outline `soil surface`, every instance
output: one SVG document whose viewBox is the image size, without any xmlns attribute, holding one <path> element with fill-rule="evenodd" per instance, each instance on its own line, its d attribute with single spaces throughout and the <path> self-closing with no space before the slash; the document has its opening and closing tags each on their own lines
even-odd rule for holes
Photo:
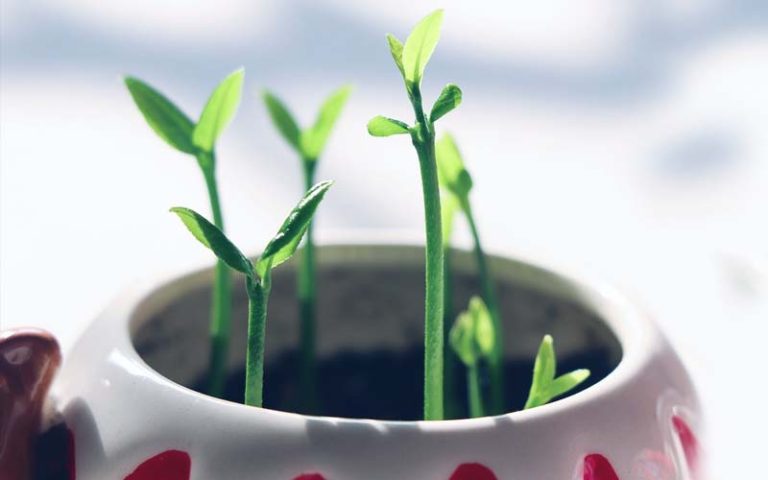
<svg viewBox="0 0 768 480">
<path fill-rule="evenodd" d="M 264 407 L 272 409 L 350 418 L 372 418 L 384 420 L 420 420 L 422 416 L 421 403 L 423 380 L 423 348 L 418 344 L 399 352 L 383 350 L 362 353 L 353 351 L 341 352 L 319 363 L 318 408 L 315 412 L 303 411 L 298 398 L 298 356 L 296 352 L 287 352 L 267 363 L 265 370 Z M 505 367 L 507 411 L 521 410 L 525 402 L 530 385 L 533 362 L 507 361 Z M 583 390 L 610 372 L 610 352 L 594 350 L 558 358 L 558 371 L 565 372 L 580 368 L 590 368 L 593 377 L 571 393 Z M 452 362 L 457 381 L 452 397 L 455 404 L 450 415 L 453 419 L 467 417 L 465 370 L 462 365 Z M 229 375 L 224 398 L 242 404 L 245 373 L 243 369 Z M 196 390 L 205 391 L 205 380 L 194 385 Z"/>
<path fill-rule="evenodd" d="M 267 328 L 264 403 L 270 409 L 341 417 L 415 421 L 421 417 L 423 362 L 423 302 L 424 288 L 423 251 L 409 247 L 327 248 L 318 250 L 318 405 L 311 412 L 302 411 L 298 382 L 298 312 L 292 261 L 275 271 Z M 558 360 L 558 374 L 578 368 L 589 368 L 593 375 L 581 388 L 594 384 L 610 372 L 621 359 L 621 348 L 613 334 L 596 314 L 576 300 L 573 288 L 552 274 L 524 264 L 498 258 L 492 260 L 504 331 L 505 370 L 508 411 L 522 409 L 530 385 L 534 357 L 544 334 L 553 334 Z M 206 384 L 208 342 L 209 282 L 201 281 L 201 286 L 183 291 L 139 325 L 134 334 L 134 345 L 148 364 L 172 380 L 202 392 Z M 230 370 L 225 397 L 231 401 L 242 402 L 247 302 L 238 278 L 235 284 Z M 454 251 L 452 258 L 453 318 L 479 290 L 471 255 Z M 451 418 L 466 416 L 465 370 L 450 353 L 447 366 L 454 379 L 454 404 L 445 405 Z"/>
</svg>

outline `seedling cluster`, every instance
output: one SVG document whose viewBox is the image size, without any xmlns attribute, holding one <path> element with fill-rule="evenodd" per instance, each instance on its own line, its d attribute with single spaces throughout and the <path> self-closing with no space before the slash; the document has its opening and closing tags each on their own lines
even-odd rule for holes
<svg viewBox="0 0 768 480">
<path fill-rule="evenodd" d="M 426 114 L 421 88 L 424 71 L 439 41 L 444 11 L 437 10 L 419 22 L 403 44 L 391 34 L 386 37 L 393 60 L 401 76 L 415 117 L 412 123 L 376 115 L 367 125 L 368 133 L 378 137 L 408 135 L 416 152 L 422 179 L 426 245 L 424 389 L 423 403 L 425 420 L 446 419 L 446 404 L 456 404 L 453 398 L 446 402 L 445 377 L 452 373 L 444 367 L 446 350 L 459 359 L 466 369 L 469 417 L 504 413 L 504 333 L 491 268 L 483 248 L 469 196 L 474 184 L 453 137 L 446 133 L 436 142 L 436 122 L 461 104 L 463 91 L 456 85 L 447 84 Z M 244 74 L 240 69 L 223 80 L 211 95 L 196 124 L 160 92 L 132 76 L 124 80 L 137 106 L 152 129 L 173 148 L 195 157 L 203 174 L 210 201 L 212 221 L 186 207 L 171 208 L 194 237 L 217 256 L 210 325 L 211 343 L 208 378 L 210 395 L 221 396 L 227 373 L 226 364 L 231 333 L 231 269 L 244 275 L 249 304 L 245 383 L 245 404 L 260 407 L 263 399 L 264 351 L 272 270 L 292 257 L 306 236 L 300 259 L 297 292 L 300 313 L 301 349 L 300 380 L 304 411 L 316 411 L 316 282 L 312 219 L 332 182 L 315 183 L 315 174 L 321 154 L 352 89 L 346 85 L 332 93 L 321 107 L 315 123 L 302 130 L 283 102 L 267 90 L 261 95 L 274 126 L 299 158 L 304 178 L 304 195 L 257 259 L 251 260 L 226 237 L 215 172 L 216 160 L 215 145 L 240 103 Z M 480 292 L 470 300 L 468 309 L 457 316 L 448 336 L 448 349 L 445 344 L 446 324 L 451 321 L 451 287 L 450 242 L 454 219 L 461 212 L 473 237 Z M 537 407 L 569 392 L 588 377 L 588 370 L 578 370 L 556 377 L 556 360 L 551 336 L 546 335 L 536 357 L 531 388 L 525 408 Z M 487 396 L 482 379 L 487 379 Z"/>
</svg>

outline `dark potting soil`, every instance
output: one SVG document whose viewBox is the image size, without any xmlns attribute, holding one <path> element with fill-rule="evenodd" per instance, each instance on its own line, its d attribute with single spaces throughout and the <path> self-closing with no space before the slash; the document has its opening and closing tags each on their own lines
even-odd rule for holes
<svg viewBox="0 0 768 480">
<path fill-rule="evenodd" d="M 367 418 L 387 420 L 416 420 L 422 418 L 424 273 L 422 250 L 409 247 L 326 247 L 319 249 L 318 288 L 317 376 L 318 380 L 317 404 L 309 410 L 299 391 L 298 314 L 295 289 L 296 277 L 289 264 L 274 273 L 267 330 L 264 407 L 277 410 L 349 418 Z M 504 331 L 505 373 L 508 412 L 523 408 L 530 385 L 535 354 L 544 334 L 554 335 L 559 374 L 587 367 L 593 374 L 579 389 L 587 388 L 603 378 L 620 363 L 621 348 L 614 334 L 591 308 L 574 299 L 573 289 L 552 274 L 509 260 L 492 258 Z M 133 333 L 134 346 L 146 362 L 167 378 L 205 393 L 208 340 L 209 284 L 205 283 L 159 309 Z M 234 289 L 230 363 L 231 369 L 223 398 L 237 402 L 243 401 L 247 302 L 242 289 Z M 452 315 L 466 308 L 470 296 L 480 291 L 471 255 L 457 251 L 452 257 Z M 446 385 L 454 384 L 446 402 L 446 414 L 451 418 L 467 417 L 465 370 L 451 352 L 446 352 Z M 345 263 L 322 262 L 326 255 L 344 257 Z"/>
<path fill-rule="evenodd" d="M 287 352 L 279 356 L 265 366 L 264 406 L 271 409 L 301 413 L 352 418 L 373 418 L 383 420 L 418 420 L 422 418 L 421 402 L 423 383 L 423 349 L 419 344 L 403 351 L 380 350 L 365 352 L 342 352 L 321 361 L 318 366 L 318 405 L 314 411 L 305 411 L 300 398 L 298 378 L 298 352 Z M 589 368 L 592 373 L 591 378 L 570 394 L 588 388 L 611 371 L 610 352 L 605 349 L 586 352 L 558 358 L 558 372 L 562 373 L 581 368 Z M 523 409 L 530 386 L 533 362 L 507 361 L 505 367 L 507 412 Z M 468 409 L 464 367 L 452 358 L 445 367 L 451 369 L 456 380 L 451 401 L 446 400 L 447 414 L 452 418 L 466 418 Z M 243 403 L 244 369 L 230 375 L 226 387 L 224 398 L 239 403 Z M 200 381 L 193 388 L 204 392 L 205 381 Z"/>
</svg>

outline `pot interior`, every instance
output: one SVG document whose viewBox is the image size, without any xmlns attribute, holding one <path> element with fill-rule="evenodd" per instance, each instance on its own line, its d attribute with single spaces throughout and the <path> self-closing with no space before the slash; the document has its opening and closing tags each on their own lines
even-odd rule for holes
<svg viewBox="0 0 768 480">
<path fill-rule="evenodd" d="M 423 353 L 424 272 L 422 248 L 405 246 L 330 246 L 318 248 L 317 372 L 318 396 L 315 406 L 308 405 L 299 388 L 298 355 L 299 327 L 294 260 L 274 270 L 267 326 L 264 404 L 271 409 L 340 417 L 391 420 L 418 420 L 421 416 Z M 530 384 L 534 358 L 543 334 L 554 335 L 559 374 L 578 368 L 589 368 L 593 374 L 580 390 L 600 381 L 619 364 L 622 349 L 616 337 L 592 306 L 583 301 L 573 283 L 551 272 L 505 258 L 491 257 L 503 324 L 507 405 L 509 411 L 522 409 Z M 149 366 L 176 383 L 204 392 L 209 348 L 208 335 L 211 271 L 205 271 L 177 280 L 155 291 L 135 312 L 131 323 L 133 343 L 138 353 Z M 243 396 L 247 301 L 241 276 L 234 283 L 230 374 L 224 398 L 241 403 Z M 480 292 L 472 256 L 466 251 L 451 252 L 454 315 L 465 308 L 470 297 Z M 449 351 L 445 368 L 453 381 L 447 413 L 453 418 L 466 417 L 465 371 Z"/>
</svg>

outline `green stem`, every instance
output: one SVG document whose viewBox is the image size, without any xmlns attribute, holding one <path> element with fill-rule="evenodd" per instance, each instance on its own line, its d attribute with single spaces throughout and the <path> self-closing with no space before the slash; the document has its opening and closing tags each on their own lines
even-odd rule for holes
<svg viewBox="0 0 768 480">
<path fill-rule="evenodd" d="M 425 420 L 442 420 L 444 416 L 444 389 L 443 384 L 444 362 L 444 320 L 443 316 L 444 300 L 444 246 L 442 240 L 441 218 L 439 188 L 435 155 L 435 141 L 432 126 L 424 114 L 419 86 L 412 85 L 410 91 L 411 99 L 416 117 L 417 124 L 411 131 L 412 142 L 418 153 L 422 183 L 426 233 L 426 288 L 425 311 L 425 353 L 424 416 Z"/>
<path fill-rule="evenodd" d="M 484 416 L 483 401 L 480 385 L 479 370 L 478 366 L 476 364 L 467 367 L 467 380 L 468 396 L 470 415 L 472 418 L 476 418 Z"/>
<path fill-rule="evenodd" d="M 451 248 L 448 246 L 449 242 L 444 238 L 445 249 L 444 254 L 444 333 L 444 353 L 445 357 L 444 372 L 444 387 L 445 395 L 444 400 L 445 416 L 447 419 L 458 418 L 460 413 L 460 409 L 457 396 L 455 395 L 456 383 L 456 375 L 459 365 L 458 359 L 456 355 L 452 355 L 449 351 L 450 347 L 448 340 L 450 328 L 449 326 L 454 321 L 453 302 L 453 283 L 451 263 Z"/>
<path fill-rule="evenodd" d="M 497 298 L 493 280 L 487 263 L 487 259 L 480 240 L 478 230 L 471 207 L 465 198 L 462 202 L 462 208 L 466 216 L 474 242 L 474 251 L 484 300 L 490 312 L 495 332 L 495 341 L 493 350 L 488 362 L 491 395 L 490 402 L 490 411 L 494 414 L 500 414 L 504 412 L 504 385 L 503 362 L 503 334 Z"/>
<path fill-rule="evenodd" d="M 261 407 L 263 403 L 264 353 L 268 300 L 271 287 L 271 273 L 268 269 L 265 275 L 260 282 L 247 278 L 247 290 L 249 298 L 246 362 L 245 395 L 245 405 Z"/>
<path fill-rule="evenodd" d="M 315 413 L 317 402 L 316 371 L 316 278 L 315 247 L 313 239 L 313 227 L 311 222 L 307 229 L 305 243 L 302 251 L 300 268 L 298 274 L 298 292 L 300 319 L 301 324 L 300 329 L 300 380 L 302 409 L 304 413 Z M 316 159 L 308 159 L 303 159 L 304 170 L 305 192 L 313 186 L 315 177 Z"/>
<path fill-rule="evenodd" d="M 208 391 L 211 396 L 222 396 L 226 379 L 227 362 L 231 327 L 231 280 L 228 268 L 225 263 L 220 260 L 216 263 L 214 285 L 212 295 L 209 330 L 211 341 L 211 351 L 209 361 L 209 380 Z M 217 185 L 215 174 L 215 154 L 211 152 L 198 154 L 198 160 L 202 168 L 208 193 L 214 223 L 220 230 L 224 231 L 224 225 Z"/>
</svg>

